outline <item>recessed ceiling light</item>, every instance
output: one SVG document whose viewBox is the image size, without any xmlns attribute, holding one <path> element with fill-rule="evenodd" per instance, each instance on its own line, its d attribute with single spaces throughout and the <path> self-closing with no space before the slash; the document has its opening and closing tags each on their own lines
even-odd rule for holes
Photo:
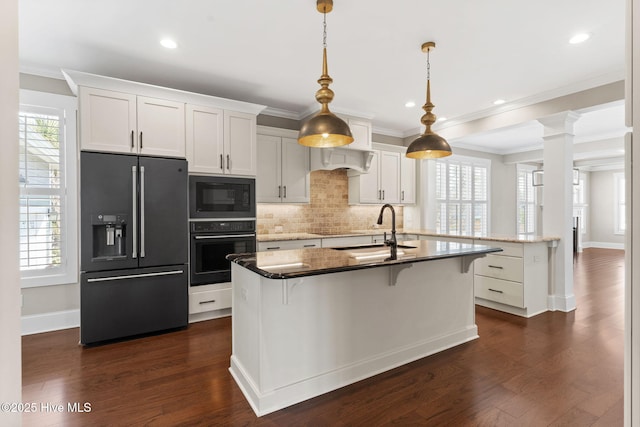
<svg viewBox="0 0 640 427">
<path fill-rule="evenodd" d="M 583 42 L 589 39 L 590 35 L 587 33 L 580 33 L 575 35 L 569 40 L 570 45 L 571 44 L 578 44 Z"/>
<path fill-rule="evenodd" d="M 494 105 L 500 105 L 505 103 L 506 101 L 502 99 L 498 99 L 493 102 Z"/>
<path fill-rule="evenodd" d="M 415 105 L 416 105 L 414 101 L 409 101 L 405 103 L 405 107 L 410 108 L 415 107 Z"/>
<path fill-rule="evenodd" d="M 164 47 L 168 49 L 173 49 L 177 48 L 177 44 L 174 40 L 167 38 L 165 38 L 160 41 L 160 44 Z"/>
</svg>

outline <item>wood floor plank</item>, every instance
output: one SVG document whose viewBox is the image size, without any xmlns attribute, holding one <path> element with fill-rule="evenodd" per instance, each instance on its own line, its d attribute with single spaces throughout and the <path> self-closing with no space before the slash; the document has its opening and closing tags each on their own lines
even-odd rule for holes
<svg viewBox="0 0 640 427">
<path fill-rule="evenodd" d="M 589 248 L 576 257 L 574 267 L 574 286 L 578 309 L 572 313 L 550 312 L 526 319 L 482 307 L 476 309 L 479 339 L 259 418 L 255 415 L 228 371 L 231 348 L 231 318 L 195 323 L 183 330 L 100 346 L 85 348 L 78 345 L 78 329 L 71 329 L 23 337 L 23 401 L 45 403 L 90 402 L 91 413 L 48 413 L 41 411 L 23 416 L 24 426 L 140 425 L 159 426 L 299 426 L 456 425 L 467 426 L 586 425 L 621 426 L 623 422 L 624 251 Z"/>
</svg>

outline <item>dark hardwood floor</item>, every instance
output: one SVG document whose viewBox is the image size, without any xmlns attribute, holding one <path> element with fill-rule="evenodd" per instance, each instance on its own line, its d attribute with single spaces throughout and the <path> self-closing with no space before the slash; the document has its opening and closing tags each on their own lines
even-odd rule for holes
<svg viewBox="0 0 640 427">
<path fill-rule="evenodd" d="M 526 319 L 479 307 L 476 314 L 480 337 L 476 340 L 260 418 L 256 417 L 228 372 L 231 349 L 231 318 L 191 324 L 187 330 L 84 349 L 78 345 L 78 329 L 72 329 L 23 337 L 23 402 L 37 402 L 39 411 L 23 416 L 24 426 L 148 425 L 153 426 L 199 425 L 328 426 L 424 425 L 517 426 L 621 426 L 623 421 L 624 273 L 624 251 L 588 249 L 576 258 L 574 285 L 578 309 L 572 313 L 550 312 Z M 90 403 L 90 412 L 69 413 L 68 402 Z M 62 404 L 66 408 L 61 414 L 39 410 L 42 403 Z"/>
</svg>

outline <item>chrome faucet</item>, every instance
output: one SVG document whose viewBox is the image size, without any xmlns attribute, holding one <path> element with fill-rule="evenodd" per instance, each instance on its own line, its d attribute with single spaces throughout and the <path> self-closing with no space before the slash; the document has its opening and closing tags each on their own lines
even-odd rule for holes
<svg viewBox="0 0 640 427">
<path fill-rule="evenodd" d="M 395 210 L 390 204 L 386 204 L 382 206 L 377 222 L 378 225 L 381 225 L 383 221 L 383 215 L 385 208 L 390 208 L 392 215 L 392 224 L 391 239 L 387 240 L 386 237 L 386 233 L 385 231 L 384 244 L 390 247 L 390 257 L 385 259 L 385 261 L 392 260 L 397 260 L 397 250 L 396 229 Z"/>
</svg>

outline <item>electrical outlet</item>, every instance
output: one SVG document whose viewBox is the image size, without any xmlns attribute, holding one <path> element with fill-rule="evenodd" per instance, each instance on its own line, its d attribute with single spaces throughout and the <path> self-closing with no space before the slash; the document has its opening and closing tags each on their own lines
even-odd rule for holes
<svg viewBox="0 0 640 427">
<path fill-rule="evenodd" d="M 248 290 L 246 288 L 242 288 L 241 291 L 241 295 L 243 300 L 247 301 L 248 299 Z"/>
<path fill-rule="evenodd" d="M 275 233 L 282 233 L 283 231 L 283 226 L 279 225 L 278 225 L 276 226 L 275 227 Z"/>
<path fill-rule="evenodd" d="M 541 261 L 541 257 L 539 256 L 534 256 L 533 258 L 533 262 L 536 263 L 542 262 Z"/>
</svg>

